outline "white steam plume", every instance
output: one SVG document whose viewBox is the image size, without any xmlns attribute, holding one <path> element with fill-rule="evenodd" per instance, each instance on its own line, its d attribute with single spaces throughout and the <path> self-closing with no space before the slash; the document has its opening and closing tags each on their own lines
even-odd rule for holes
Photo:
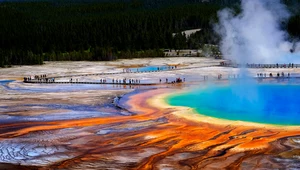
<svg viewBox="0 0 300 170">
<path fill-rule="evenodd" d="M 215 31 L 222 37 L 220 47 L 223 54 L 227 59 L 232 59 L 239 63 L 245 64 L 246 63 L 287 63 L 300 61 L 300 52 L 291 53 L 290 50 L 293 45 L 293 43 L 286 41 L 288 34 L 280 28 L 281 22 L 288 19 L 290 15 L 285 5 L 281 4 L 279 0 L 241 0 L 241 13 L 237 15 L 234 15 L 233 11 L 229 9 L 224 9 L 218 13 L 219 20 L 219 24 L 215 25 Z"/>
</svg>

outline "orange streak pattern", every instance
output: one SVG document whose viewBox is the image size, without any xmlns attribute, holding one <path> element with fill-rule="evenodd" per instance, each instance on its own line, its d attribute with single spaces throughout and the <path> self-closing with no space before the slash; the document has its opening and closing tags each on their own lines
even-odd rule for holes
<svg viewBox="0 0 300 170">
<path fill-rule="evenodd" d="M 70 128 L 77 129 L 86 134 L 81 136 L 74 136 L 64 139 L 58 139 L 57 143 L 62 143 L 70 148 L 69 154 L 74 154 L 74 157 L 42 168 L 57 169 L 82 169 L 86 168 L 97 169 L 115 168 L 126 169 L 159 169 L 163 168 L 184 169 L 235 169 L 239 168 L 243 169 L 260 168 L 285 168 L 287 164 L 278 160 L 289 159 L 286 157 L 281 157 L 279 153 L 285 153 L 295 149 L 298 145 L 295 141 L 300 133 L 300 129 L 293 129 L 275 128 L 271 129 L 253 126 L 219 125 L 212 123 L 198 122 L 185 119 L 172 114 L 177 109 L 171 107 L 163 109 L 152 106 L 147 99 L 167 91 L 161 90 L 152 90 L 132 96 L 127 103 L 130 107 L 129 110 L 140 114 L 132 116 L 97 118 L 93 118 L 77 120 L 70 120 L 51 122 L 19 123 L 7 125 L 0 125 L 0 129 L 8 129 L 11 127 L 19 127 L 18 130 L 8 130 L 0 134 L 0 139 L 17 138 L 27 134 L 43 131 L 52 131 Z M 290 155 L 291 158 L 296 155 Z"/>
</svg>

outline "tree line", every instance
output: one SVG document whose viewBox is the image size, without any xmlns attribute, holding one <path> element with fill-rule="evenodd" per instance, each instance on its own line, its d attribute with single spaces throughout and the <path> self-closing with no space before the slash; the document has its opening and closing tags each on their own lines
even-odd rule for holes
<svg viewBox="0 0 300 170">
<path fill-rule="evenodd" d="M 133 0 L 129 2 L 101 2 L 79 3 L 63 3 L 59 4 L 52 2 L 8 2 L 0 4 L 0 35 L 1 39 L 0 44 L 0 65 L 19 64 L 40 64 L 45 60 L 107 60 L 134 56 L 141 57 L 147 54 L 152 55 L 157 53 L 158 57 L 162 55 L 161 49 L 166 48 L 183 48 L 187 46 L 186 40 L 178 37 L 173 37 L 172 33 L 181 31 L 185 29 L 200 28 L 204 30 L 199 34 L 205 34 L 204 37 L 209 37 L 212 32 L 210 24 L 211 19 L 216 18 L 216 12 L 220 6 L 213 4 L 191 3 L 190 4 L 165 6 L 160 7 L 156 6 L 149 8 L 148 4 L 142 1 L 137 0 Z M 202 39 L 200 43 L 207 43 L 210 39 Z M 177 43 L 182 40 L 185 43 Z"/>
<path fill-rule="evenodd" d="M 212 0 L 208 2 L 204 2 L 197 0 L 126 0 L 120 1 L 116 0 L 112 1 L 101 0 L 76 0 L 70 1 L 44 0 L 46 1 L 18 2 L 6 2 L 0 3 L 0 66 L 8 65 L 29 64 L 41 64 L 45 61 L 78 60 L 102 61 L 122 58 L 163 56 L 162 49 L 167 48 L 179 49 L 186 48 L 197 48 L 202 44 L 211 43 L 215 44 L 219 41 L 212 29 L 212 23 L 217 21 L 216 15 L 218 10 L 227 5 L 235 5 L 240 0 Z M 299 37 L 299 17 L 293 17 L 288 24 L 288 31 L 293 35 Z M 185 35 L 180 34 L 172 35 L 172 33 L 178 33 L 183 30 L 201 28 L 202 30 L 186 39 Z"/>
</svg>

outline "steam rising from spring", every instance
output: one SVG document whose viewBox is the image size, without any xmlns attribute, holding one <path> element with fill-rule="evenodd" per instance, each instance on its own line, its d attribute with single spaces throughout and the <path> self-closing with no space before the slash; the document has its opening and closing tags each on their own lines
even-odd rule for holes
<svg viewBox="0 0 300 170">
<path fill-rule="evenodd" d="M 215 25 L 215 30 L 221 37 L 221 42 L 220 47 L 223 54 L 227 59 L 231 59 L 239 63 L 287 63 L 300 61 L 300 52 L 291 53 L 290 50 L 294 44 L 287 41 L 288 34 L 281 29 L 281 23 L 286 21 L 290 15 L 285 5 L 281 4 L 280 0 L 241 0 L 241 13 L 235 15 L 233 10 L 229 9 L 224 9 L 218 13 L 219 20 L 219 24 Z"/>
<path fill-rule="evenodd" d="M 293 47 L 294 44 L 288 41 L 288 33 L 282 29 L 283 23 L 287 21 L 290 16 L 290 14 L 285 5 L 280 2 L 280 0 L 241 0 L 241 11 L 237 14 L 231 9 L 224 9 L 218 12 L 219 22 L 214 28 L 221 38 L 220 49 L 225 59 L 230 59 L 240 64 L 252 63 L 259 64 L 291 63 L 299 63 L 300 59 L 300 52 L 291 53 L 290 51 Z M 239 107 L 259 111 L 264 109 L 266 106 L 265 96 L 258 90 L 258 85 L 255 80 L 247 78 L 232 82 L 229 87 L 232 94 L 231 96 Z M 239 72 L 241 77 L 249 77 L 249 71 L 245 68 L 241 68 Z"/>
</svg>

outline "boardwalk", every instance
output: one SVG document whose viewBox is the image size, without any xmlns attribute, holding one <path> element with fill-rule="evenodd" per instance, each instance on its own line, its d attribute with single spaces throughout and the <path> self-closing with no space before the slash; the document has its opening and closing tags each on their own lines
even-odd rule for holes
<svg viewBox="0 0 300 170">
<path fill-rule="evenodd" d="M 142 71 L 122 72 L 118 72 L 104 73 L 84 74 L 69 75 L 59 76 L 43 77 L 38 79 L 24 78 L 24 83 L 31 83 L 50 84 L 104 84 L 123 85 L 153 85 L 166 84 L 170 84 L 179 83 L 177 82 L 171 81 L 155 83 L 136 83 L 135 81 L 129 82 L 126 81 L 124 82 L 119 79 L 120 82 L 116 82 L 110 81 L 112 82 L 92 81 L 75 81 L 77 80 L 71 81 L 73 80 L 67 81 L 56 81 L 56 79 L 62 78 L 66 78 L 79 77 L 96 76 L 111 75 L 132 74 L 152 73 L 161 72 L 165 72 L 179 70 L 183 70 L 201 68 L 208 67 L 212 67 L 221 66 L 219 65 L 209 65 L 211 66 L 193 67 L 173 68 L 165 70 L 146 71 Z"/>
<path fill-rule="evenodd" d="M 228 62 L 220 62 L 220 66 L 228 67 L 239 68 L 300 68 L 300 64 L 289 63 L 287 64 L 239 64 Z"/>
<path fill-rule="evenodd" d="M 119 83 L 105 82 L 107 83 L 99 82 L 77 82 L 71 81 L 73 82 L 67 81 L 58 81 L 52 82 L 48 81 L 50 82 L 42 81 L 31 80 L 29 81 L 24 81 L 24 83 L 30 83 L 47 84 L 103 84 L 120 85 L 154 85 L 165 84 L 163 83 Z M 172 83 L 168 83 L 166 84 L 170 84 Z"/>
<path fill-rule="evenodd" d="M 162 80 L 154 82 L 141 82 L 134 79 L 117 79 L 110 78 L 108 82 L 106 79 L 100 79 L 97 81 L 78 81 L 78 79 L 72 80 L 72 77 L 76 77 L 99 76 L 113 75 L 132 74 L 154 73 L 159 72 L 167 72 L 181 70 L 193 69 L 209 67 L 238 67 L 242 65 L 223 65 L 221 61 L 220 65 L 213 65 L 198 67 L 187 67 L 175 68 L 171 67 L 171 68 L 166 70 L 144 71 L 119 72 L 113 72 L 86 74 L 67 75 L 61 76 L 42 77 L 37 79 L 24 78 L 24 83 L 28 83 L 51 84 L 100 84 L 123 85 L 137 85 L 141 86 L 142 85 L 147 86 L 154 85 L 169 84 L 180 83 L 177 81 L 166 81 Z M 254 68 L 296 68 L 300 66 L 299 64 L 248 64 L 247 67 Z M 259 81 L 266 80 L 286 80 L 299 79 L 300 76 L 280 76 L 275 75 L 271 77 L 267 73 L 267 76 L 251 77 L 247 78 L 253 78 Z M 233 77 L 229 74 L 228 77 L 224 77 L 223 78 L 221 74 L 217 77 L 213 77 L 209 79 L 210 80 L 232 80 L 237 79 L 235 80 L 242 79 L 233 73 Z M 71 78 L 68 80 L 55 80 L 61 78 Z M 207 75 L 205 79 L 197 82 L 208 81 Z M 192 82 L 191 80 L 188 82 Z"/>
</svg>

